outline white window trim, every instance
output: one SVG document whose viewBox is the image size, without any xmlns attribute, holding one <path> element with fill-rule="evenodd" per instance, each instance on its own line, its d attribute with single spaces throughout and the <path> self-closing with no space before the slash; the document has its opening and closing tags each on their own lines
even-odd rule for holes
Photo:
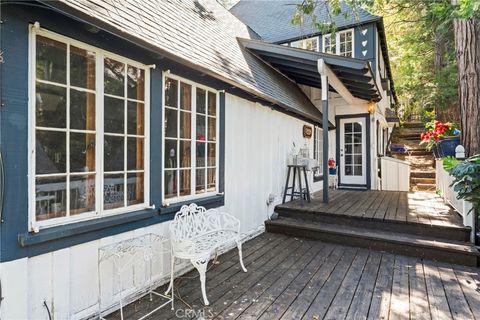
<svg viewBox="0 0 480 320">
<path fill-rule="evenodd" d="M 40 229 L 90 220 L 151 208 L 150 203 L 150 67 L 135 61 L 59 34 L 30 24 L 29 29 L 29 43 L 28 74 L 29 92 L 28 115 L 28 193 L 29 231 L 38 232 Z M 35 143 L 36 119 L 36 101 L 35 97 L 36 91 L 36 35 L 39 35 L 87 50 L 95 52 L 96 66 L 95 102 L 96 106 L 95 131 L 96 137 L 95 158 L 95 212 L 87 212 L 76 215 L 49 219 L 41 221 L 36 220 L 35 168 L 36 162 Z M 144 202 L 135 205 L 119 208 L 103 210 L 103 169 L 104 160 L 103 139 L 104 135 L 103 120 L 103 102 L 104 98 L 103 85 L 103 69 L 98 66 L 103 66 L 103 57 L 108 57 L 145 71 L 144 87 L 145 85 L 144 111 Z M 67 50 L 67 71 L 69 67 L 69 55 Z M 67 119 L 71 115 L 67 112 Z"/>
<path fill-rule="evenodd" d="M 303 39 L 296 40 L 289 43 L 284 44 L 292 47 L 292 43 L 299 43 L 299 42 L 303 44 L 301 48 L 300 49 L 308 50 L 306 47 L 306 41 L 314 39 L 316 39 L 316 45 L 315 52 L 319 52 L 320 50 L 320 40 L 318 36 L 313 36 L 315 37 L 311 37 Z M 298 47 L 293 47 L 296 48 Z"/>
<path fill-rule="evenodd" d="M 355 35 L 354 28 L 338 31 L 335 34 L 335 53 L 329 53 L 332 54 L 340 55 L 340 34 L 348 33 L 351 32 L 352 36 L 352 57 L 350 58 L 355 58 Z M 331 37 L 331 34 L 324 34 L 326 35 L 322 35 L 322 52 L 326 54 L 325 47 L 325 38 L 327 37 Z"/>
<path fill-rule="evenodd" d="M 166 206 L 177 203 L 205 198 L 217 195 L 219 194 L 219 164 L 220 134 L 219 125 L 220 113 L 219 98 L 219 91 L 212 88 L 173 74 L 172 75 L 169 70 L 162 73 L 162 94 L 164 97 L 165 91 L 165 80 L 168 78 L 179 81 L 179 89 L 180 87 L 180 82 L 191 85 L 192 86 L 191 117 L 191 138 L 192 144 L 196 145 L 196 88 L 198 88 L 215 93 L 216 95 L 216 137 L 215 160 L 216 176 L 215 191 L 212 191 L 199 194 L 195 194 L 196 184 L 196 157 L 192 156 L 195 154 L 195 148 L 191 147 L 191 164 L 190 168 L 191 172 L 191 195 L 168 198 L 165 197 L 165 165 L 164 161 L 165 157 L 165 134 L 164 125 L 162 122 L 162 154 L 161 158 L 162 166 L 161 182 L 162 188 L 162 205 Z M 163 99 L 162 106 L 162 119 L 165 119 L 165 99 Z M 206 153 L 205 161 L 208 162 L 208 157 Z M 208 112 L 208 105 L 206 105 L 206 112 Z M 181 103 L 179 99 L 177 103 Z"/>
</svg>

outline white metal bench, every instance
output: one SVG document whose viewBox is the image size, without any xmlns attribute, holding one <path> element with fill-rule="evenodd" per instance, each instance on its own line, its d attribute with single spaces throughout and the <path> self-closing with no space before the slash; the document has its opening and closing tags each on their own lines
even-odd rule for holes
<svg viewBox="0 0 480 320">
<path fill-rule="evenodd" d="M 185 259 L 190 260 L 199 273 L 204 304 L 209 305 L 206 293 L 205 285 L 207 266 L 212 254 L 219 248 L 235 242 L 239 252 L 239 259 L 242 270 L 247 272 L 242 259 L 242 245 L 240 237 L 240 221 L 231 215 L 214 209 L 207 210 L 203 207 L 194 204 L 184 205 L 176 214 L 174 219 L 169 226 L 172 248 L 171 267 L 171 278 L 169 287 L 166 292 L 167 295 L 173 289 L 175 258 Z"/>
</svg>

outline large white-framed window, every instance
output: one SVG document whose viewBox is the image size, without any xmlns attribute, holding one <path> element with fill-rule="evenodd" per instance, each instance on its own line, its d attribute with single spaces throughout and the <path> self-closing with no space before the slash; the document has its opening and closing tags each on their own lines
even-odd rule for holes
<svg viewBox="0 0 480 320">
<path fill-rule="evenodd" d="M 164 103 L 163 108 L 163 117 L 164 121 L 163 136 L 163 201 L 166 203 L 183 201 L 218 194 L 218 171 L 219 159 L 218 154 L 219 144 L 218 133 L 219 123 L 218 110 L 219 100 L 218 91 L 169 73 L 165 73 L 163 80 Z"/>
<path fill-rule="evenodd" d="M 323 48 L 323 52 L 326 53 L 334 54 L 347 57 L 354 57 L 354 29 L 347 29 L 349 30 L 344 30 L 336 32 L 335 34 L 331 34 L 323 35 L 322 40 Z"/>
<path fill-rule="evenodd" d="M 319 42 L 318 37 L 310 37 L 312 38 L 308 38 L 295 41 L 291 42 L 290 45 L 291 47 L 309 50 L 314 51 L 319 51 Z"/>
<path fill-rule="evenodd" d="M 30 230 L 143 209 L 149 205 L 149 104 L 149 69 L 145 65 L 58 34 L 32 25 L 30 31 L 29 78 L 30 84 L 29 117 L 29 202 Z"/>
</svg>

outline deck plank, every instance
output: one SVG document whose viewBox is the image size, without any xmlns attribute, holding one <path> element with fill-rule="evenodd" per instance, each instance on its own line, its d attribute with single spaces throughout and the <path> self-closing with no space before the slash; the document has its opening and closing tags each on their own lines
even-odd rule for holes
<svg viewBox="0 0 480 320">
<path fill-rule="evenodd" d="M 480 282 L 478 278 L 478 273 L 475 275 L 473 272 L 457 268 L 454 271 L 458 281 L 464 294 L 466 300 L 473 314 L 476 319 L 480 319 L 480 304 L 479 302 Z"/>
<path fill-rule="evenodd" d="M 362 205 L 370 200 L 370 197 L 367 197 L 363 195 L 357 200 L 359 201 L 354 202 L 353 205 L 344 211 L 344 214 L 353 216 L 357 216 L 358 214 L 358 212 Z"/>
<path fill-rule="evenodd" d="M 313 276 L 324 264 L 337 246 L 318 242 L 317 246 L 320 251 L 316 255 L 305 268 L 297 267 L 292 268 L 286 276 L 281 278 L 276 284 L 272 286 L 247 307 L 245 309 L 241 315 L 241 319 L 257 319 L 274 303 L 277 307 L 280 303 L 283 306 L 276 309 L 284 309 L 283 305 L 288 307 L 287 301 L 291 299 L 295 299 L 298 294 L 303 288 L 306 282 L 310 281 Z"/>
<path fill-rule="evenodd" d="M 480 276 L 479 269 L 384 253 L 376 251 L 326 243 L 314 240 L 306 240 L 274 234 L 265 234 L 245 243 L 247 273 L 242 272 L 238 265 L 237 249 L 219 256 L 220 265 L 215 264 L 207 273 L 207 293 L 211 303 L 209 307 L 203 306 L 196 269 L 188 273 L 177 282 L 175 311 L 165 308 L 151 315 L 149 319 L 161 320 L 177 318 L 175 312 L 188 310 L 195 311 L 197 316 L 203 312 L 205 318 L 242 319 L 281 319 L 285 320 L 300 319 L 399 319 L 403 318 L 418 319 L 478 319 L 480 314 Z M 125 318 L 138 318 L 157 307 L 162 300 L 156 297 L 150 302 L 147 296 L 128 305 L 124 310 Z M 105 318 L 114 320 L 119 318 L 119 312 L 114 312 Z M 163 286 L 157 288 L 158 292 L 165 290 Z"/>
<path fill-rule="evenodd" d="M 390 306 L 390 312 L 389 319 L 409 319 L 409 290 L 408 277 L 409 269 L 408 258 L 401 256 L 395 256 L 395 262 L 393 278 L 392 291 Z"/>
<path fill-rule="evenodd" d="M 388 204 L 388 206 L 386 210 L 385 219 L 386 220 L 395 220 L 395 218 L 399 204 L 400 192 L 396 191 L 394 191 L 392 196 Z"/>
<path fill-rule="evenodd" d="M 251 263 L 276 246 L 279 242 L 289 239 L 283 235 L 275 235 L 264 233 L 245 243 L 243 247 L 244 263 L 247 269 Z M 238 259 L 238 252 L 231 250 L 217 258 L 220 263 L 215 265 L 212 260 L 209 265 L 207 277 L 212 280 L 207 280 L 207 286 L 214 286 L 227 277 L 232 274 L 240 271 Z M 183 277 L 177 277 L 175 280 L 176 295 L 186 295 L 199 288 L 198 279 L 190 279 L 188 280 Z M 140 307 L 131 308 L 124 313 L 125 318 L 135 318 L 134 314 L 144 314 L 146 310 L 157 303 L 158 297 L 154 295 L 154 300 Z M 156 290 L 162 294 L 166 289 L 166 284 L 162 287 Z M 195 277 L 198 275 L 194 269 Z M 149 299 L 145 298 L 146 302 Z"/>
<path fill-rule="evenodd" d="M 461 319 L 465 320 L 470 319 L 475 319 L 472 313 L 456 276 L 450 265 L 441 263 L 443 264 L 438 263 L 438 268 L 441 280 L 443 284 L 446 295 L 447 300 L 450 307 L 451 314 L 454 319 Z"/>
<path fill-rule="evenodd" d="M 382 194 L 383 193 L 379 191 L 375 191 L 368 197 L 366 197 L 367 199 L 358 209 L 356 213 L 353 214 L 353 216 L 363 217 L 366 215 L 367 211 L 375 202 Z"/>
<path fill-rule="evenodd" d="M 410 319 L 428 320 L 431 318 L 427 296 L 427 291 L 424 272 L 423 268 L 423 264 L 421 260 L 414 258 L 409 258 L 409 278 L 410 296 L 409 294 L 410 302 Z"/>
<path fill-rule="evenodd" d="M 383 254 L 376 281 L 369 311 L 367 319 L 388 319 L 391 298 L 392 278 L 395 259 L 393 255 L 389 254 Z"/>
<path fill-rule="evenodd" d="M 393 191 L 388 191 L 385 197 L 382 201 L 379 206 L 376 210 L 373 218 L 376 219 L 380 220 L 384 220 L 389 205 L 395 195 L 395 192 Z"/>
<path fill-rule="evenodd" d="M 352 252 L 346 252 L 346 247 L 340 246 L 329 255 L 326 262 L 322 266 L 313 276 L 304 288 L 285 312 L 282 317 L 281 320 L 301 319 L 309 307 L 313 302 L 318 293 L 330 276 L 333 271 L 339 263 L 345 263 L 350 258 L 342 258 L 346 255 L 349 256 Z"/>
<path fill-rule="evenodd" d="M 365 218 L 374 218 L 377 210 L 380 205 L 388 195 L 388 192 L 382 192 L 376 200 L 376 201 L 372 203 L 370 207 L 368 208 L 367 209 L 364 215 Z"/>
<path fill-rule="evenodd" d="M 238 287 L 242 288 L 242 286 L 255 282 L 267 272 L 288 258 L 288 256 L 300 248 L 304 241 L 293 238 L 290 238 L 286 241 L 281 243 L 254 262 L 254 267 L 248 267 L 252 270 L 246 273 L 242 272 L 237 272 L 227 280 L 220 282 L 224 285 L 212 287 L 213 286 L 207 287 L 207 297 L 211 300 L 217 302 L 221 299 L 227 300 L 228 299 L 235 300 L 235 288 Z M 203 302 L 199 286 L 198 289 L 192 295 L 186 296 L 183 298 L 193 302 L 191 306 L 203 307 Z M 207 276 L 207 285 L 208 283 L 208 274 Z"/>
<path fill-rule="evenodd" d="M 364 270 L 369 254 L 368 250 L 360 250 L 357 254 L 340 287 L 335 297 L 324 318 L 324 319 L 328 319 L 333 320 L 345 318 L 348 312 L 350 305 L 355 293 Z"/>
<path fill-rule="evenodd" d="M 400 221 L 404 221 L 405 223 L 408 219 L 408 193 L 406 192 L 401 192 L 399 198 L 398 206 L 397 211 L 395 218 L 395 220 Z"/>
<path fill-rule="evenodd" d="M 424 269 L 427 291 L 430 308 L 431 315 L 432 319 L 451 319 L 451 315 L 445 293 L 444 287 L 441 280 L 438 269 L 434 263 L 430 261 L 426 261 L 428 262 L 424 262 Z"/>
<path fill-rule="evenodd" d="M 275 283 L 279 282 L 282 277 L 289 272 L 291 268 L 299 268 L 313 259 L 319 247 L 315 245 L 315 241 L 311 241 L 305 240 L 301 246 L 289 255 L 280 263 L 276 266 L 262 268 L 259 270 L 255 270 L 257 281 L 245 281 L 241 283 L 222 295 L 220 298 L 210 305 L 207 309 L 212 316 L 224 319 L 236 319 L 248 305 Z"/>
<path fill-rule="evenodd" d="M 351 265 L 354 260 L 356 255 L 359 250 L 354 248 L 348 248 L 346 254 L 342 258 L 342 259 L 337 266 L 330 275 L 330 276 L 308 309 L 306 313 L 302 318 L 310 320 L 316 317 L 323 319 L 343 280 Z"/>
<path fill-rule="evenodd" d="M 323 264 L 335 247 L 327 244 L 322 250 L 322 254 L 318 255 L 315 259 L 305 266 L 303 270 L 300 270 L 299 275 L 292 281 L 289 284 L 281 294 L 275 297 L 276 291 L 273 295 L 271 291 L 268 296 L 275 299 L 274 301 L 270 301 L 270 305 L 265 310 L 259 319 L 270 319 L 274 318 L 277 319 L 281 317 L 303 289 L 308 282 Z M 251 308 L 250 313 L 251 315 L 253 310 L 256 314 L 260 314 L 258 308 Z"/>
<path fill-rule="evenodd" d="M 268 262 L 276 256 L 281 254 L 291 252 L 292 246 L 296 248 L 301 244 L 293 238 L 287 237 L 282 237 L 272 243 L 266 243 L 265 248 L 260 249 L 258 252 L 245 259 L 247 270 L 259 268 Z M 226 270 L 215 276 L 213 276 L 207 272 L 206 289 L 208 298 L 221 296 L 220 288 L 226 291 L 227 285 L 233 285 L 245 279 L 250 274 L 242 272 L 237 259 L 235 266 Z M 188 302 L 193 307 L 203 307 L 203 302 L 201 299 L 201 293 L 197 270 L 193 270 L 192 274 L 194 278 L 187 277 L 187 284 L 194 288 L 187 293 L 183 292 L 184 286 L 177 287 L 176 295 L 183 300 Z M 174 317 L 174 312 L 166 312 L 165 319 Z"/>
<path fill-rule="evenodd" d="M 353 298 L 346 318 L 349 319 L 355 319 L 359 320 L 363 319 L 367 319 L 368 313 L 371 303 L 372 296 L 380 265 L 382 256 L 379 252 L 372 251 L 370 254 L 366 265 L 358 285 L 357 289 Z"/>
</svg>

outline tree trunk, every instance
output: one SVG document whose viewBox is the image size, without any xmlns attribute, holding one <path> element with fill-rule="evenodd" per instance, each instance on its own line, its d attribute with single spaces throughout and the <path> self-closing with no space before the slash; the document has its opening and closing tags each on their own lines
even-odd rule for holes
<svg viewBox="0 0 480 320">
<path fill-rule="evenodd" d="M 454 24 L 456 54 L 458 70 L 458 86 L 462 139 L 462 143 L 468 156 L 480 154 L 480 19 L 476 17 L 466 19 L 455 19 Z"/>
</svg>

